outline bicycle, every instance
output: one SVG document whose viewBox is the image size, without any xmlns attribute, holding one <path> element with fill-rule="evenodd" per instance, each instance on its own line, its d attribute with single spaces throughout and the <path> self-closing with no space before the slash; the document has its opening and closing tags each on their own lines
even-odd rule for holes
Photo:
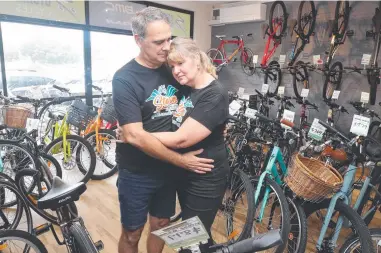
<svg viewBox="0 0 381 253">
<path fill-rule="evenodd" d="M 17 249 L 23 249 L 23 252 L 46 253 L 48 252 L 42 242 L 36 237 L 31 234 L 24 231 L 16 230 L 2 230 L 0 233 L 0 248 L 2 252 L 18 252 Z M 25 243 L 25 246 L 20 246 Z"/>
<path fill-rule="evenodd" d="M 37 199 L 37 206 L 38 210 L 50 209 L 56 212 L 57 216 L 56 224 L 60 227 L 63 237 L 63 241 L 60 241 L 52 224 L 47 223 L 39 227 L 36 231 L 37 236 L 50 230 L 59 245 L 66 245 L 68 252 L 73 253 L 97 253 L 104 248 L 102 241 L 98 241 L 94 243 L 89 233 L 86 228 L 83 220 L 73 209 L 73 205 L 87 189 L 86 184 L 81 182 L 71 185 L 67 184 L 58 177 L 53 178 L 52 186 L 48 192 L 43 192 L 41 178 L 41 173 L 38 171 L 27 169 L 23 169 L 17 173 L 15 181 L 18 186 L 23 185 L 25 177 L 31 177 L 37 188 L 38 194 L 41 198 Z M 23 198 L 27 200 L 28 198 L 24 191 L 21 191 Z M 34 209 L 36 208 L 33 204 L 31 207 Z"/>
<path fill-rule="evenodd" d="M 216 48 L 212 48 L 207 51 L 207 54 L 216 68 L 217 73 L 221 71 L 222 67 L 226 66 L 233 61 L 235 62 L 236 60 L 235 56 L 240 52 L 240 56 L 241 66 L 244 73 L 250 76 L 254 74 L 253 62 L 252 61 L 254 53 L 250 49 L 246 47 L 243 39 L 243 35 L 237 36 L 232 36 L 232 38 L 237 40 L 224 40 L 225 35 L 216 35 L 215 37 L 219 39 L 221 44 Z M 238 46 L 228 57 L 225 50 L 225 49 L 225 44 L 233 44 Z M 247 34 L 248 37 L 252 36 L 251 32 L 250 34 Z"/>
</svg>

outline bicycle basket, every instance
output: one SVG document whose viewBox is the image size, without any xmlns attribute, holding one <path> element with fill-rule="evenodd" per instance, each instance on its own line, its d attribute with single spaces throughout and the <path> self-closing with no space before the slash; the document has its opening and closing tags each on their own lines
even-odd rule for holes
<svg viewBox="0 0 381 253">
<path fill-rule="evenodd" d="M 26 126 L 27 118 L 29 118 L 33 117 L 33 111 L 30 109 L 22 106 L 16 105 L 7 105 L 3 107 L 2 108 L 2 118 L 3 122 L 7 127 L 14 128 L 25 128 Z"/>
<path fill-rule="evenodd" d="M 102 107 L 102 109 L 100 117 L 104 120 L 110 123 L 113 123 L 117 121 L 117 117 L 113 103 L 113 101 L 112 97 L 108 97 Z"/>
<path fill-rule="evenodd" d="M 80 130 L 85 129 L 90 122 L 94 119 L 97 114 L 97 112 L 96 111 L 91 108 L 93 107 L 88 106 L 81 100 L 74 100 L 68 109 L 67 123 L 71 125 L 80 129 Z"/>
<path fill-rule="evenodd" d="M 343 178 L 337 170 L 331 166 L 326 164 L 323 162 L 314 158 L 307 158 L 297 153 L 293 158 L 286 177 L 285 176 L 285 181 L 289 187 L 297 196 L 309 201 L 317 203 L 325 199 L 330 197 L 341 188 L 343 182 Z"/>
</svg>

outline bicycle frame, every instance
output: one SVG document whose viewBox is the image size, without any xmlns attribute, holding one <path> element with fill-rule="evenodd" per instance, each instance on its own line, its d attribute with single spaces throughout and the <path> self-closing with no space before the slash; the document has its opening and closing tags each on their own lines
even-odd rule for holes
<svg viewBox="0 0 381 253">
<path fill-rule="evenodd" d="M 221 41 L 218 47 L 218 50 L 222 52 L 224 59 L 222 60 L 214 59 L 213 61 L 219 65 L 225 63 L 225 64 L 231 62 L 232 59 L 239 51 L 243 50 L 244 46 L 244 43 L 243 39 L 238 39 L 240 40 L 221 40 Z M 238 46 L 232 54 L 228 57 L 227 58 L 226 52 L 224 46 L 227 44 L 237 44 Z M 220 61 L 222 62 L 219 62 Z"/>
<path fill-rule="evenodd" d="M 279 41 L 278 41 L 274 39 L 274 34 L 276 34 L 277 30 L 280 29 L 281 25 L 282 24 L 276 24 L 274 30 L 275 31 L 271 34 L 268 34 L 269 36 L 265 46 L 264 54 L 262 58 L 261 65 L 261 67 L 267 67 L 267 64 L 268 62 L 275 52 L 277 48 L 281 43 L 280 39 Z M 270 44 L 272 40 L 274 43 L 273 47 L 270 51 Z"/>
<path fill-rule="evenodd" d="M 261 175 L 258 182 L 258 185 L 255 192 L 255 205 L 257 204 L 257 200 L 258 200 L 261 188 L 264 182 L 266 176 L 270 176 L 277 184 L 282 185 L 283 183 L 281 177 L 279 174 L 276 164 L 278 162 L 282 172 L 283 176 L 287 174 L 287 168 L 284 162 L 281 150 L 278 146 L 274 146 L 271 154 L 266 166 L 265 170 Z M 266 205 L 268 196 L 271 188 L 267 187 L 266 188 L 265 194 L 263 198 L 264 200 L 262 204 L 259 216 L 259 222 L 261 222 L 262 221 Z"/>
<path fill-rule="evenodd" d="M 299 35 L 297 36 L 299 36 L 296 41 L 294 47 L 292 51 L 293 52 L 291 58 L 290 62 L 289 62 L 288 66 L 293 66 L 301 52 L 303 52 L 304 49 L 307 44 L 309 43 L 308 40 L 304 39 L 301 39 Z M 302 42 L 301 46 L 297 48 L 297 46 L 300 39 Z"/>
</svg>

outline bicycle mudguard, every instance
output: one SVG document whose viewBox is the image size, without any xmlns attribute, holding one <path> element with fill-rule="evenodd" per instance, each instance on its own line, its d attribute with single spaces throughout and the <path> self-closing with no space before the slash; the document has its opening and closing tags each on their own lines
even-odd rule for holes
<svg viewBox="0 0 381 253">
<path fill-rule="evenodd" d="M 229 246 L 228 247 L 228 252 L 231 253 L 248 253 L 266 250 L 281 244 L 282 240 L 279 229 L 275 230 L 273 230 L 265 234 L 260 234 L 255 236 L 233 244 Z"/>
</svg>

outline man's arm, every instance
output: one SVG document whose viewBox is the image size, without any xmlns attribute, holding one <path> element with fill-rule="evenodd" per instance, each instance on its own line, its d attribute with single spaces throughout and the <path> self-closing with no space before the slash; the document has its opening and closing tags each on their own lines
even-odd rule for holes
<svg viewBox="0 0 381 253">
<path fill-rule="evenodd" d="M 202 150 L 187 153 L 182 155 L 165 147 L 160 141 L 149 133 L 144 130 L 141 122 L 127 124 L 122 126 L 124 140 L 134 146 L 138 148 L 147 154 L 155 158 L 169 162 L 175 165 L 186 169 L 191 170 L 197 173 L 204 173 L 210 171 L 214 167 L 212 163 L 215 162 L 211 159 L 201 158 L 194 156 L 202 152 Z"/>
</svg>

